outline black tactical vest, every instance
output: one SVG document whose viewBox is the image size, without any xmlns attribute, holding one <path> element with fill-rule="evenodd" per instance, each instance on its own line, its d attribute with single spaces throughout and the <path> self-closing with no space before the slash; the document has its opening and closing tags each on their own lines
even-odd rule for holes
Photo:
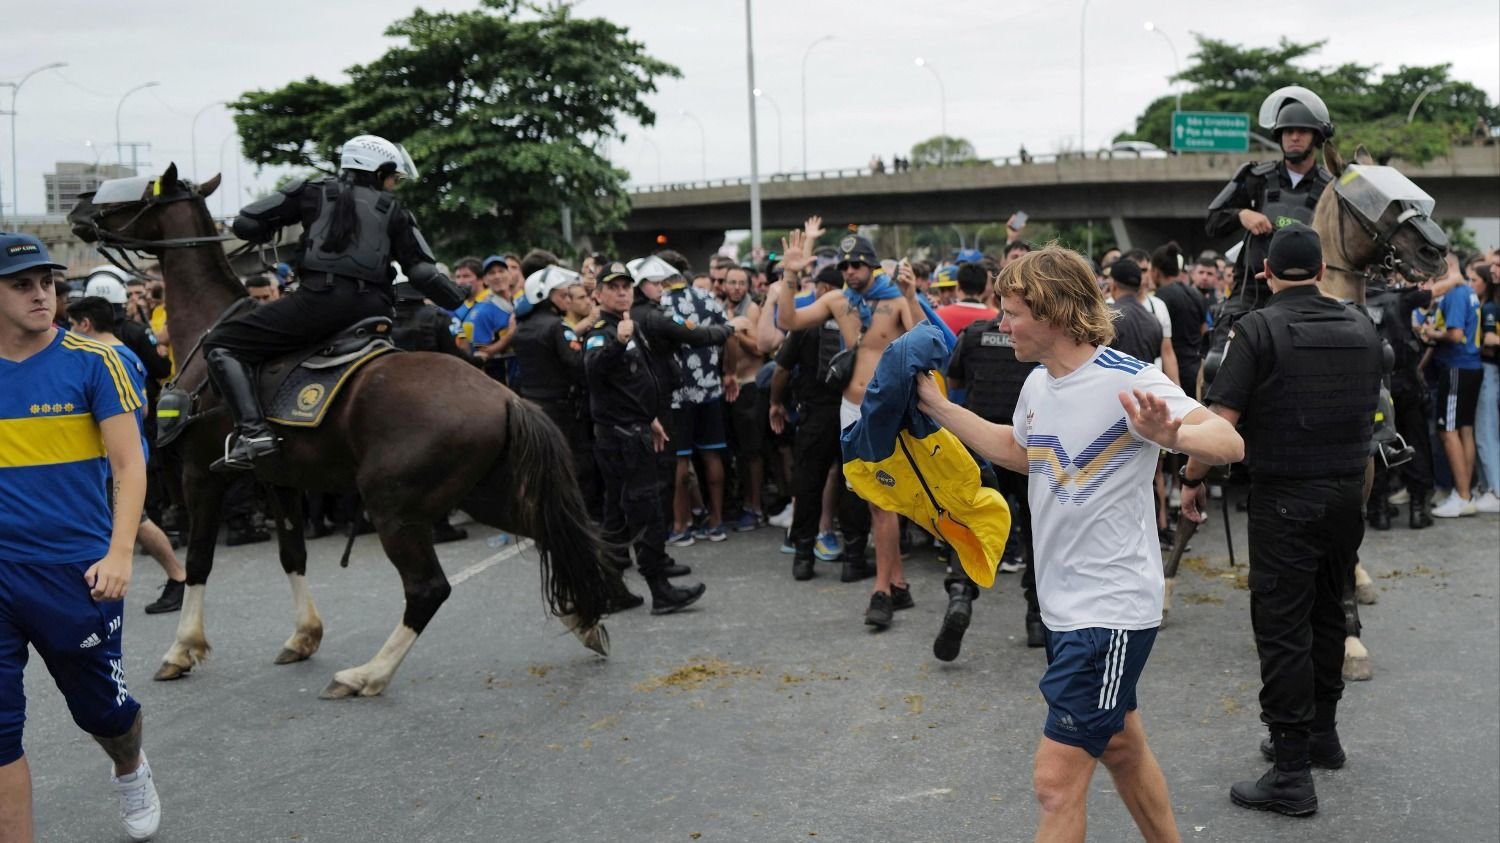
<svg viewBox="0 0 1500 843">
<path fill-rule="evenodd" d="M 394 310 L 395 317 L 392 333 L 392 341 L 398 348 L 408 351 L 440 351 L 436 336 L 439 330 L 449 330 L 451 316 L 436 308 L 426 305 L 420 298 L 415 301 L 397 300 Z"/>
<path fill-rule="evenodd" d="M 978 328 L 966 329 L 963 363 L 965 379 L 967 408 L 987 421 L 1000 424 L 1011 424 L 1019 394 L 1027 378 L 1036 367 L 1035 363 L 1017 361 L 1008 335 L 999 331 L 998 320 L 988 320 Z"/>
<path fill-rule="evenodd" d="M 555 335 L 562 318 L 545 302 L 525 318 L 519 321 L 511 347 L 518 363 L 519 373 L 512 386 L 522 397 L 538 402 L 569 400 L 573 397 L 575 373 L 566 366 L 558 356 L 554 346 Z"/>
<path fill-rule="evenodd" d="M 1333 176 L 1322 167 L 1315 167 L 1300 180 L 1295 188 L 1287 187 L 1281 183 L 1279 162 L 1267 162 L 1254 168 L 1246 179 L 1246 186 L 1251 198 L 1250 208 L 1265 215 L 1273 227 L 1272 235 L 1247 235 L 1236 273 L 1234 297 L 1247 299 L 1253 308 L 1270 299 L 1271 293 L 1264 280 L 1257 281 L 1254 276 L 1262 270 L 1273 232 L 1294 222 L 1311 225 L 1315 209 L 1324 188 Z"/>
<path fill-rule="evenodd" d="M 354 185 L 330 179 L 322 184 L 322 203 L 317 217 L 308 228 L 307 244 L 301 259 L 301 267 L 304 272 L 321 272 L 386 286 L 390 281 L 391 243 L 388 226 L 396 207 L 395 199 L 387 192 L 363 185 Z M 332 226 L 336 202 L 341 192 L 353 191 L 357 220 L 355 233 L 345 249 L 336 253 L 325 248 Z"/>
<path fill-rule="evenodd" d="M 1381 384 L 1378 338 L 1372 324 L 1362 315 L 1342 305 L 1314 300 L 1287 306 L 1268 306 L 1244 318 L 1262 318 L 1273 347 L 1256 351 L 1274 354 L 1274 373 L 1256 389 L 1245 427 L 1248 461 L 1253 474 L 1286 477 L 1337 477 L 1364 472 L 1372 438 L 1374 414 Z"/>
</svg>

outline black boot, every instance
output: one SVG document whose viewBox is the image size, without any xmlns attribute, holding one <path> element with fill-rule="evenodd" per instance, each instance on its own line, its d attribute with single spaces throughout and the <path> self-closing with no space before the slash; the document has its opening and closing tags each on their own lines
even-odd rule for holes
<svg viewBox="0 0 1500 843">
<path fill-rule="evenodd" d="M 1410 495 L 1409 529 L 1422 529 L 1433 526 L 1433 520 L 1430 513 L 1429 496 L 1429 490 L 1411 490 Z"/>
<path fill-rule="evenodd" d="M 672 578 L 690 575 L 693 572 L 690 566 L 678 562 L 669 556 L 665 560 L 661 573 L 664 577 Z"/>
<path fill-rule="evenodd" d="M 956 659 L 960 651 L 963 637 L 970 623 L 972 615 L 972 601 L 976 595 L 968 584 L 960 581 L 950 581 L 946 584 L 949 600 L 939 632 L 933 644 L 933 655 L 941 661 L 950 662 Z"/>
<path fill-rule="evenodd" d="M 792 565 L 792 574 L 795 580 L 802 581 L 810 580 L 815 574 L 815 559 L 814 542 L 797 542 Z"/>
<path fill-rule="evenodd" d="M 256 528 L 250 519 L 242 517 L 230 520 L 227 527 L 226 546 L 233 547 L 269 541 L 270 536 L 267 531 Z"/>
<path fill-rule="evenodd" d="M 1046 629 L 1040 615 L 1027 613 L 1026 620 L 1027 647 L 1032 648 L 1046 647 Z"/>
<path fill-rule="evenodd" d="M 1305 732 L 1273 728 L 1271 737 L 1274 748 L 1275 765 L 1256 781 L 1235 782 L 1230 791 L 1231 799 L 1236 805 L 1257 810 L 1269 810 L 1289 816 L 1309 816 L 1317 811 L 1317 800 L 1309 762 L 1309 735 Z"/>
<path fill-rule="evenodd" d="M 1387 531 L 1391 529 L 1391 519 L 1385 501 L 1373 496 L 1367 508 L 1367 520 L 1371 528 L 1378 531 Z"/>
<path fill-rule="evenodd" d="M 144 607 L 145 614 L 157 614 L 174 612 L 180 610 L 185 590 L 185 582 L 168 580 L 164 586 L 158 599 Z"/>
<path fill-rule="evenodd" d="M 658 574 L 647 578 L 652 596 L 652 605 L 651 614 L 656 615 L 674 613 L 695 603 L 706 592 L 706 586 L 700 583 L 689 587 L 674 586 L 665 576 Z"/>
<path fill-rule="evenodd" d="M 256 460 L 272 456 L 279 450 L 276 437 L 267 424 L 260 408 L 250 368 L 230 355 L 226 349 L 214 348 L 205 354 L 209 376 L 234 419 L 236 434 L 233 445 L 227 449 L 225 456 L 210 466 L 212 471 L 230 471 L 251 470 Z"/>
<path fill-rule="evenodd" d="M 845 535 L 845 544 L 842 569 L 840 579 L 846 583 L 859 581 L 874 575 L 875 571 L 873 566 L 865 560 L 865 552 L 867 544 L 867 536 L 861 536 L 854 540 Z"/>
<path fill-rule="evenodd" d="M 1335 728 L 1324 731 L 1315 729 L 1309 733 L 1309 763 L 1314 767 L 1333 770 L 1342 768 L 1347 761 L 1347 757 Z M 1260 743 L 1260 752 L 1269 761 L 1275 761 L 1274 743 L 1269 736 Z"/>
</svg>

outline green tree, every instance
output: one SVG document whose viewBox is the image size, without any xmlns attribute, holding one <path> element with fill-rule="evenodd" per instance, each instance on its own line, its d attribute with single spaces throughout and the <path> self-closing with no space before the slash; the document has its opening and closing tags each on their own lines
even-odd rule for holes
<svg viewBox="0 0 1500 843">
<path fill-rule="evenodd" d="M 1445 154 L 1453 141 L 1470 136 L 1480 117 L 1492 126 L 1500 116 L 1500 108 L 1490 102 L 1487 93 L 1471 84 L 1449 78 L 1450 64 L 1419 67 L 1404 66 L 1377 77 L 1372 66 L 1349 63 L 1331 68 L 1305 66 L 1325 42 L 1297 43 L 1283 38 L 1275 48 L 1250 48 L 1196 35 L 1198 47 L 1189 66 L 1173 79 L 1191 86 L 1182 96 L 1183 110 L 1248 113 L 1254 121 L 1264 97 L 1285 85 L 1302 85 L 1321 95 L 1335 120 L 1338 146 L 1349 154 L 1361 143 L 1381 162 L 1394 157 L 1420 163 Z M 1152 102 L 1138 118 L 1134 132 L 1121 134 L 1116 140 L 1141 139 L 1169 148 L 1171 115 L 1175 107 L 1176 95 L 1165 95 Z M 1406 122 L 1407 114 L 1420 97 L 1423 101 L 1412 124 Z M 1425 97 L 1421 94 L 1430 87 L 1436 88 Z M 1251 131 L 1268 136 L 1258 126 Z"/>
<path fill-rule="evenodd" d="M 915 167 L 968 166 L 978 162 L 973 145 L 965 139 L 943 135 L 938 135 L 916 144 L 910 150 L 911 161 Z"/>
<path fill-rule="evenodd" d="M 398 42 L 374 61 L 347 69 L 348 83 L 336 84 L 309 78 L 272 91 L 249 91 L 233 104 L 236 123 L 251 161 L 335 171 L 338 145 L 357 133 L 374 133 L 405 144 L 420 168 L 420 177 L 404 184 L 399 193 L 435 244 L 450 251 L 483 253 L 508 248 L 546 247 L 567 255 L 573 249 L 561 237 L 561 208 L 570 207 L 576 232 L 597 234 L 619 229 L 628 210 L 624 171 L 615 168 L 599 153 L 604 141 L 622 135 L 617 125 L 622 116 L 652 126 L 656 115 L 644 102 L 659 78 L 681 76 L 675 67 L 647 55 L 626 29 L 601 18 L 576 18 L 567 3 L 543 7 L 521 0 L 482 0 L 481 9 L 465 12 L 429 12 L 419 9 L 392 24 L 384 34 Z"/>
</svg>

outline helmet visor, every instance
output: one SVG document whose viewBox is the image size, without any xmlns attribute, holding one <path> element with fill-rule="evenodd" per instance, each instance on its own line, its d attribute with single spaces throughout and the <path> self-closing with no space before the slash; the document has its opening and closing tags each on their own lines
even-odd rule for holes
<svg viewBox="0 0 1500 843">
<path fill-rule="evenodd" d="M 1318 122 L 1331 126 L 1331 120 L 1326 106 L 1318 95 L 1301 86 L 1286 86 L 1272 93 L 1262 104 L 1258 114 L 1258 124 L 1265 129 L 1272 129 L 1276 126 L 1278 116 L 1283 108 L 1288 102 L 1295 101 L 1304 105 Z"/>
<path fill-rule="evenodd" d="M 411 156 L 406 148 L 400 144 L 394 144 L 399 153 L 399 159 L 396 172 L 406 179 L 415 180 L 419 179 L 419 172 Z"/>
</svg>

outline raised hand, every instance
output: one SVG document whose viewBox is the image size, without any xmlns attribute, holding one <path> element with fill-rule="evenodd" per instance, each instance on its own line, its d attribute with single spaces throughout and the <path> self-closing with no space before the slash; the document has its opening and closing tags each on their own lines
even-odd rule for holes
<svg viewBox="0 0 1500 843">
<path fill-rule="evenodd" d="M 813 244 L 825 231 L 822 226 L 822 218 L 817 215 L 811 215 L 805 222 L 803 230 L 807 244 Z"/>
<path fill-rule="evenodd" d="M 911 297 L 916 291 L 916 277 L 908 259 L 903 259 L 899 264 L 896 278 L 897 284 L 903 296 Z"/>
<path fill-rule="evenodd" d="M 623 314 L 617 328 L 617 338 L 622 343 L 628 343 L 633 336 L 634 327 L 628 308 Z"/>
<path fill-rule="evenodd" d="M 1129 392 L 1121 391 L 1118 395 L 1119 401 L 1126 412 L 1131 425 L 1137 435 L 1168 449 L 1175 449 L 1182 419 L 1172 417 L 1166 403 L 1158 396 L 1135 388 Z"/>
<path fill-rule="evenodd" d="M 812 261 L 812 257 L 808 251 L 808 246 L 811 242 L 804 230 L 792 230 L 787 237 L 782 239 L 782 254 L 781 265 L 785 273 L 802 273 Z"/>
</svg>

